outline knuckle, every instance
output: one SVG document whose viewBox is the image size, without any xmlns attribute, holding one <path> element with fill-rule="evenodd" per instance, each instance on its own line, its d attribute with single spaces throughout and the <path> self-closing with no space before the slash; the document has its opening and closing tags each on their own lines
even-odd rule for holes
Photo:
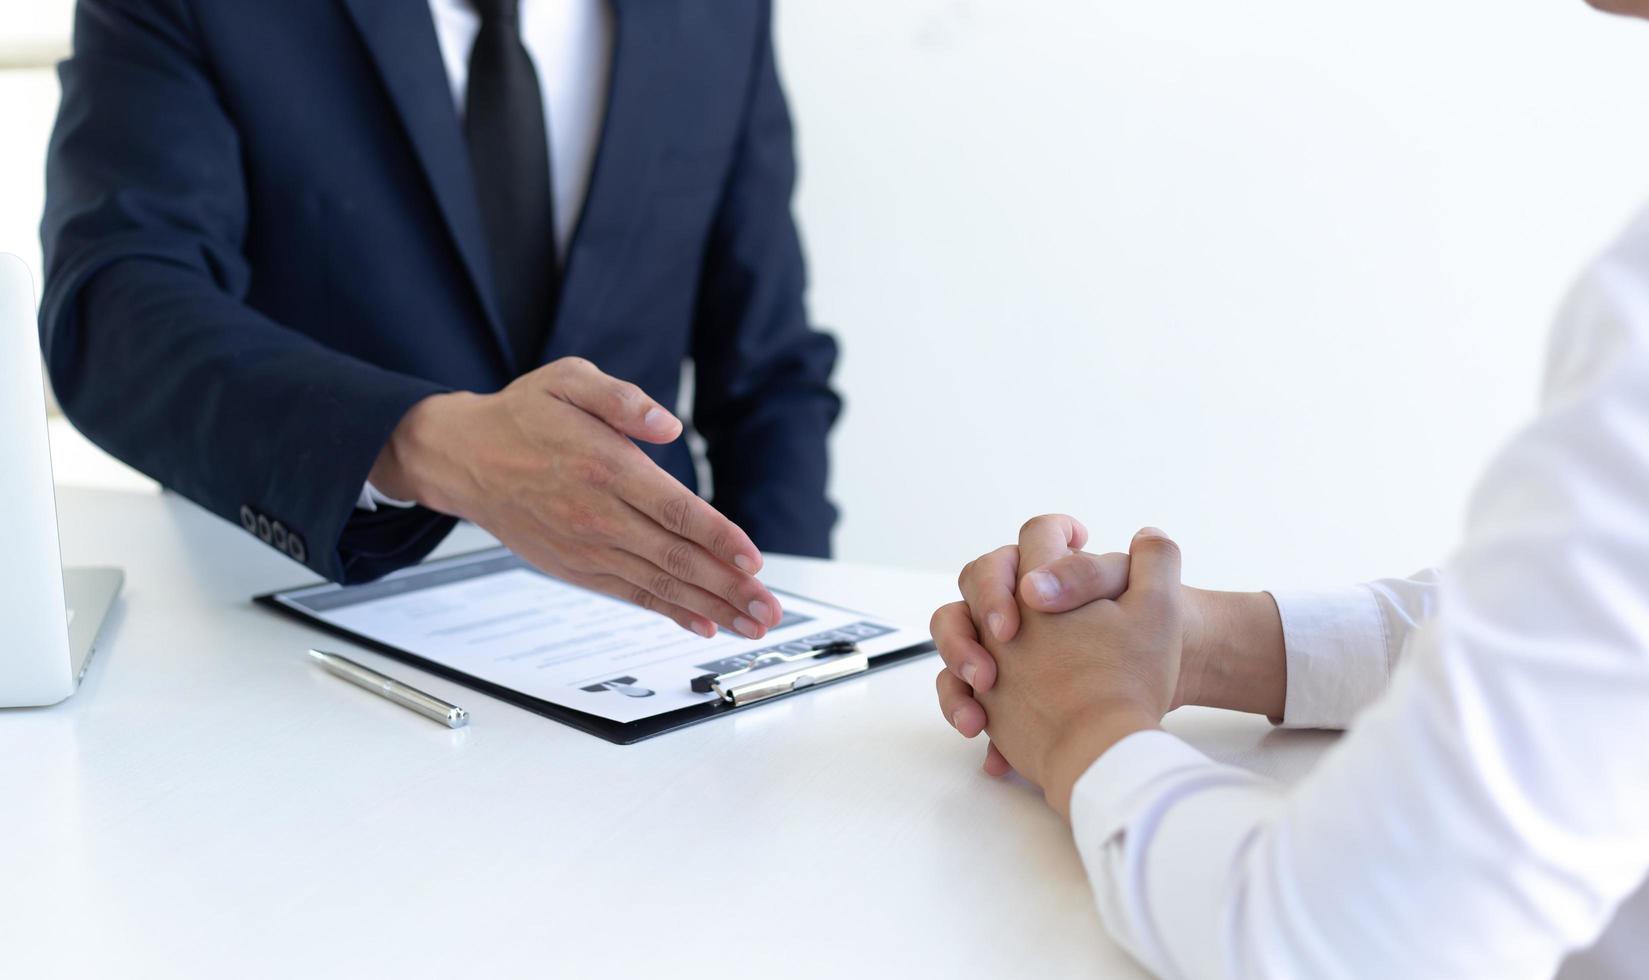
<svg viewBox="0 0 1649 980">
<path fill-rule="evenodd" d="M 645 610 L 654 611 L 658 601 L 654 595 L 643 588 L 637 587 L 633 589 L 630 599 L 633 604 Z"/>
<path fill-rule="evenodd" d="M 1165 536 L 1158 535 L 1150 538 L 1147 545 L 1166 557 L 1178 557 L 1182 552 L 1177 542 Z"/>
<path fill-rule="evenodd" d="M 693 502 L 684 494 L 677 494 L 665 501 L 660 509 L 663 526 L 674 533 L 686 536 Z"/>
<path fill-rule="evenodd" d="M 1073 556 L 1074 560 L 1063 559 L 1047 566 L 1042 571 L 1051 576 L 1062 590 L 1084 596 L 1099 598 L 1098 593 L 1104 591 L 1106 569 L 1093 561 L 1079 556 Z"/>
<path fill-rule="evenodd" d="M 554 364 L 563 373 L 569 376 L 586 373 L 596 370 L 594 364 L 586 358 L 575 356 L 567 356 L 557 360 Z"/>
<path fill-rule="evenodd" d="M 603 455 L 594 454 L 580 456 L 574 463 L 574 475 L 576 480 L 583 485 L 599 489 L 606 489 L 617 476 L 619 467 L 615 461 Z"/>
<path fill-rule="evenodd" d="M 694 549 L 688 542 L 678 542 L 667 549 L 664 556 L 663 567 L 672 577 L 683 579 L 690 578 L 696 564 Z"/>
<path fill-rule="evenodd" d="M 937 638 L 942 636 L 948 639 L 955 631 L 956 624 L 965 614 L 966 607 L 965 603 L 956 602 L 947 604 L 940 607 L 935 611 L 930 621 L 930 631 Z"/>
<path fill-rule="evenodd" d="M 1051 514 L 1043 514 L 1030 519 L 1023 524 L 1020 532 L 1022 536 L 1027 535 L 1054 524 L 1058 524 L 1062 519 L 1061 515 Z"/>
<path fill-rule="evenodd" d="M 582 503 L 570 503 L 564 505 L 563 523 L 568 530 L 583 538 L 604 538 L 610 531 L 607 519 L 592 506 Z"/>
<path fill-rule="evenodd" d="M 660 571 L 651 576 L 649 586 L 650 592 L 661 601 L 674 604 L 678 599 L 681 587 L 678 579 L 667 572 Z"/>
<path fill-rule="evenodd" d="M 730 535 L 724 530 L 718 530 L 711 537 L 709 541 L 709 549 L 712 554 L 718 556 L 729 555 L 733 550 L 733 545 Z"/>
</svg>

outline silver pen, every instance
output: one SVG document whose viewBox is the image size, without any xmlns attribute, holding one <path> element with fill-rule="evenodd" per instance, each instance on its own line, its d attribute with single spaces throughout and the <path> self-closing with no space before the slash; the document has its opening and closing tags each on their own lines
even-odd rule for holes
<svg viewBox="0 0 1649 980">
<path fill-rule="evenodd" d="M 310 648 L 309 655 L 331 673 L 441 724 L 454 729 L 466 726 L 469 717 L 467 711 L 342 656 Z"/>
</svg>

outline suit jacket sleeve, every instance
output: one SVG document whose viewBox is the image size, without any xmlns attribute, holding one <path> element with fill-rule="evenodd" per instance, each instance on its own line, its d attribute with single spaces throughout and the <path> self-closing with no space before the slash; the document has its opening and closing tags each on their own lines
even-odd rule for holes
<svg viewBox="0 0 1649 980">
<path fill-rule="evenodd" d="M 423 510 L 356 515 L 354 502 L 377 454 L 407 408 L 441 388 L 340 354 L 261 314 L 244 302 L 253 272 L 241 248 L 249 218 L 236 126 L 219 99 L 184 0 L 81 0 L 76 15 L 74 55 L 61 68 L 63 99 L 49 155 L 47 206 L 42 229 L 47 279 L 41 318 L 42 341 L 56 393 L 71 421 L 99 445 L 165 485 L 252 532 L 331 580 L 369 579 L 424 556 L 452 526 L 452 519 Z"/>
<path fill-rule="evenodd" d="M 695 426 L 706 440 L 716 506 L 748 532 L 759 547 L 777 552 L 828 557 L 836 510 L 826 498 L 827 438 L 842 404 L 829 385 L 838 350 L 832 337 L 809 328 L 804 306 L 805 268 L 790 204 L 796 173 L 790 118 L 773 59 L 770 5 L 764 3 L 744 130 L 707 248 L 695 334 Z"/>
</svg>

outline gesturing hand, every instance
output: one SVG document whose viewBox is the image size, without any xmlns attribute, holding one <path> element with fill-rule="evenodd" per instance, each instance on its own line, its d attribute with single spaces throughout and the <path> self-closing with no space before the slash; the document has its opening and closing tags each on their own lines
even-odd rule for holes
<svg viewBox="0 0 1649 980">
<path fill-rule="evenodd" d="M 1003 624 L 995 620 L 979 630 L 996 676 L 980 683 L 981 662 L 966 662 L 977 686 L 972 689 L 947 669 L 938 679 L 942 709 L 952 716 L 964 702 L 982 707 L 992 739 L 992 766 L 999 770 L 1011 765 L 1044 789 L 1055 808 L 1064 813 L 1073 783 L 1104 750 L 1128 733 L 1155 726 L 1174 703 L 1185 629 L 1177 547 L 1161 533 L 1147 529 L 1133 539 L 1124 588 L 1116 599 L 1099 599 L 1068 612 L 1050 614 L 1019 607 L 1019 628 L 1010 641 L 997 640 Z M 1079 524 L 1068 518 L 1048 518 L 1026 524 L 1019 547 L 1022 564 L 1035 568 L 1066 558 L 1087 537 Z M 1114 558 L 1093 566 L 1099 575 L 1121 585 Z M 948 606 L 935 616 L 935 634 L 941 633 L 941 616 L 953 619 L 958 611 Z"/>
<path fill-rule="evenodd" d="M 473 521 L 538 568 L 576 584 L 655 610 L 701 636 L 713 636 L 717 624 L 754 639 L 783 617 L 778 600 L 753 577 L 762 565 L 761 555 L 743 531 L 651 461 L 630 439 L 662 444 L 680 437 L 683 424 L 634 385 L 612 378 L 581 358 L 562 358 L 526 375 L 496 394 L 456 393 L 427 397 L 406 414 L 375 464 L 370 478 L 382 492 Z"/>
</svg>

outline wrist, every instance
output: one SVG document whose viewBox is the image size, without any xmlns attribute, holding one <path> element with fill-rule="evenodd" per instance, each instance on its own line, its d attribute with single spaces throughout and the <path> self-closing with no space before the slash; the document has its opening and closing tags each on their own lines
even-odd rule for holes
<svg viewBox="0 0 1649 980">
<path fill-rule="evenodd" d="M 453 430 L 451 418 L 479 396 L 464 391 L 426 397 L 414 404 L 401 419 L 377 457 L 368 478 L 377 490 L 392 498 L 415 501 L 422 506 L 446 513 L 456 513 L 457 502 L 444 476 L 450 465 L 452 441 L 447 434 Z"/>
<path fill-rule="evenodd" d="M 1181 585 L 1182 646 L 1180 671 L 1171 708 L 1205 704 L 1209 682 L 1208 674 L 1210 621 L 1214 616 L 1215 599 L 1220 594 Z"/>
<path fill-rule="evenodd" d="M 1161 721 L 1150 711 L 1131 701 L 1101 703 L 1092 706 L 1070 724 L 1062 726 L 1061 733 L 1049 747 L 1039 768 L 1046 800 L 1068 822 L 1070 801 L 1076 783 L 1101 756 L 1121 740 L 1137 732 L 1158 729 Z"/>
<path fill-rule="evenodd" d="M 1174 706 L 1190 704 L 1281 717 L 1286 694 L 1286 661 L 1280 616 L 1269 593 L 1218 592 L 1186 588 L 1186 625 L 1180 678 Z"/>
</svg>

